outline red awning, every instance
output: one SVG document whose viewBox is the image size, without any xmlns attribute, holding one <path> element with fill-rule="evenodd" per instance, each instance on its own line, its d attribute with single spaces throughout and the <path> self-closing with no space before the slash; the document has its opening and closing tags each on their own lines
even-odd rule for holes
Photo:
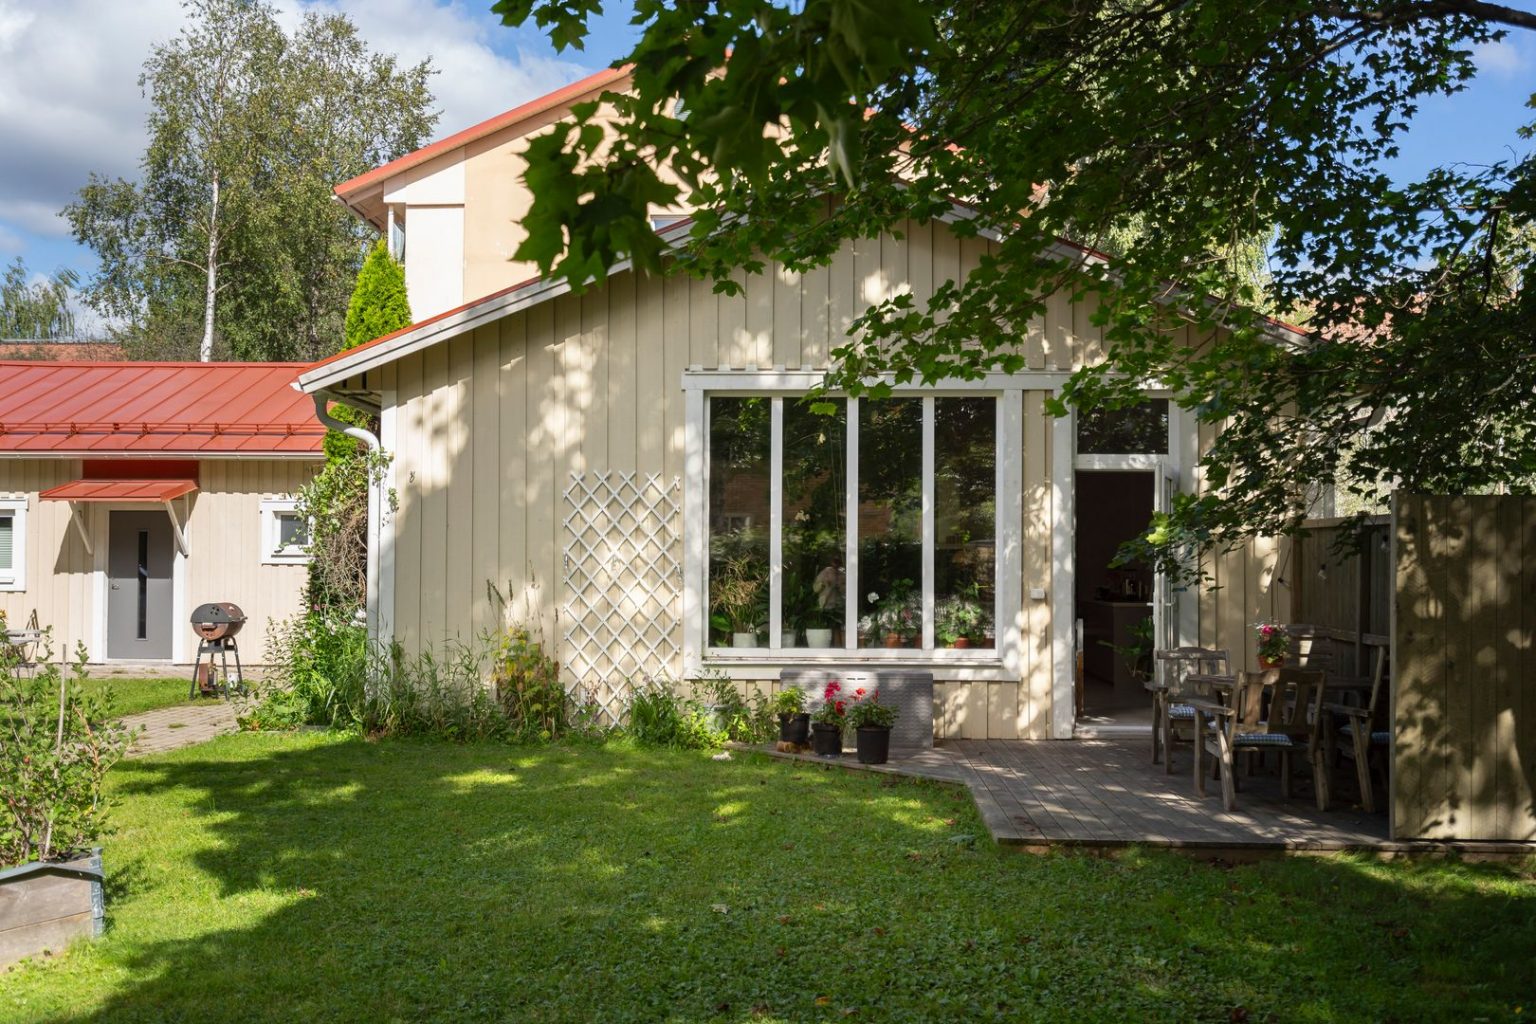
<svg viewBox="0 0 1536 1024">
<path fill-rule="evenodd" d="M 197 482 L 189 479 L 80 479 L 44 491 L 38 496 L 43 500 L 52 500 L 78 502 L 129 502 L 162 503 L 195 492 L 198 488 Z"/>
</svg>

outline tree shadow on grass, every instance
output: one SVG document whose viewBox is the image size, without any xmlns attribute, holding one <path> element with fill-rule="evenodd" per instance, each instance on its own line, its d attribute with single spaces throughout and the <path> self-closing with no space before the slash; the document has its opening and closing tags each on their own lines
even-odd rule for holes
<svg viewBox="0 0 1536 1024">
<path fill-rule="evenodd" d="M 721 764 L 698 755 L 613 748 L 544 748 L 236 737 L 178 755 L 123 766 L 124 818 L 160 814 L 198 827 L 181 847 L 149 826 L 107 862 L 166 857 L 157 878 L 137 878 L 112 935 L 91 952 L 23 975 L 29 1005 L 90 1005 L 27 1018 L 116 1022 L 257 1020 L 663 1021 L 867 1019 L 1227 1019 L 1238 1005 L 1254 1020 L 1465 1019 L 1479 1010 L 1505 1016 L 1536 985 L 1533 887 L 1507 870 L 1438 865 L 1384 866 L 1352 859 L 1290 861 L 1229 869 L 1162 855 L 1022 857 L 992 848 L 963 789 L 744 758 Z M 85 971 L 87 963 L 114 965 L 123 973 Z"/>
</svg>

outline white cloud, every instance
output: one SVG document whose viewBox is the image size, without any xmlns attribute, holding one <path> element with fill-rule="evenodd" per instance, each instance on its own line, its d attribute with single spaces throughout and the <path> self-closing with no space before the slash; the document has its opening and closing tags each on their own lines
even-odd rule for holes
<svg viewBox="0 0 1536 1024">
<path fill-rule="evenodd" d="M 144 121 L 147 105 L 137 84 L 141 66 L 152 45 L 173 39 L 183 21 L 179 0 L 54 0 L 48 4 L 0 0 L 0 138 L 5 138 L 6 158 L 0 162 L 0 249 L 16 252 L 15 237 L 63 238 L 68 226 L 56 215 L 93 173 L 133 178 L 144 147 Z M 429 57 L 438 71 L 430 83 L 442 112 L 437 134 L 446 135 L 584 75 L 590 68 L 556 58 L 520 52 L 514 59 L 496 51 L 515 37 L 479 5 L 472 7 L 455 0 L 433 6 L 415 0 L 277 0 L 281 16 L 291 27 L 302 10 L 337 10 L 351 17 L 372 50 L 398 54 L 407 65 Z"/>
<path fill-rule="evenodd" d="M 1516 77 L 1526 74 L 1529 69 L 1529 63 L 1521 49 L 1509 40 L 1481 44 L 1473 49 L 1473 59 L 1479 70 L 1501 77 Z"/>
<path fill-rule="evenodd" d="M 586 75 L 596 68 L 520 50 L 514 59 L 497 52 L 496 45 L 515 37 L 487 13 L 490 4 L 477 4 L 473 10 L 457 0 L 428 9 L 418 0 L 331 0 L 309 3 L 281 0 L 289 25 L 297 21 L 296 10 L 333 10 L 346 14 L 375 51 L 397 54 L 405 65 L 430 57 L 437 72 L 430 83 L 442 113 L 437 126 L 437 135 L 447 135 L 539 96 Z"/>
</svg>

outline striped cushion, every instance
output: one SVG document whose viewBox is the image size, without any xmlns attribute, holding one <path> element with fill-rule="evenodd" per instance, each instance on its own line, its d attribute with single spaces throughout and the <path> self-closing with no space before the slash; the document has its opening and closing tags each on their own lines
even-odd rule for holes
<svg viewBox="0 0 1536 1024">
<path fill-rule="evenodd" d="M 1189 705 L 1185 704 L 1174 703 L 1169 705 L 1167 713 L 1170 719 L 1192 720 L 1195 716 L 1193 707 Z"/>
<path fill-rule="evenodd" d="M 1260 746 L 1293 746 L 1293 739 L 1285 734 L 1255 733 L 1237 733 L 1234 738 L 1234 742 L 1245 745 Z"/>
</svg>

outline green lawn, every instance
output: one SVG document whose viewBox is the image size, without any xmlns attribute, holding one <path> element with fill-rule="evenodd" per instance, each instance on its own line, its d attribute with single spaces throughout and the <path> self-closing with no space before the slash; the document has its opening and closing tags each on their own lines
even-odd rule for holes
<svg viewBox="0 0 1536 1024">
<path fill-rule="evenodd" d="M 1536 869 L 1336 858 L 1271 861 L 1232 869 L 1159 854 L 1029 856 L 994 849 L 963 790 L 740 755 L 722 764 L 704 755 L 611 748 L 534 748 L 352 739 L 309 733 L 236 736 L 114 768 L 120 831 L 108 844 L 110 933 L 101 942 L 0 978 L 0 1021 L 194 1021 L 807 1021 L 830 1020 L 1511 1021 L 1536 1014 Z"/>
<path fill-rule="evenodd" d="M 87 692 L 98 692 L 109 685 L 113 693 L 115 710 L 118 715 L 128 715 L 164 707 L 193 703 L 194 699 L 188 697 L 190 683 L 188 678 L 174 679 L 170 678 L 156 679 L 88 677 L 83 684 Z"/>
</svg>

